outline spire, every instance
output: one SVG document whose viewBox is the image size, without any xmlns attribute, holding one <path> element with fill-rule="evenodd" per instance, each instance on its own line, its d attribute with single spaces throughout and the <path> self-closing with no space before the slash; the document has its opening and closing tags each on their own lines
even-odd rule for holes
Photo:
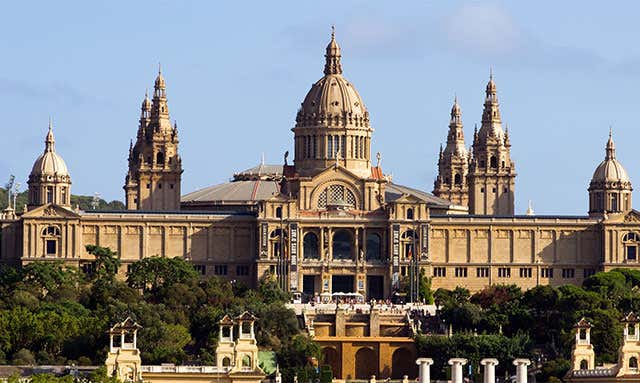
<svg viewBox="0 0 640 383">
<path fill-rule="evenodd" d="M 532 201 L 530 200 L 529 199 L 528 206 L 528 207 L 525 214 L 528 216 L 532 216 L 535 215 L 532 205 Z"/>
<path fill-rule="evenodd" d="M 342 69 L 340 61 L 341 57 L 341 51 L 339 46 L 335 39 L 335 28 L 336 27 L 332 26 L 331 41 L 327 46 L 325 55 L 326 61 L 324 69 L 324 75 L 338 74 L 342 74 Z"/>
<path fill-rule="evenodd" d="M 467 152 L 464 141 L 463 125 L 461 118 L 461 109 L 458 103 L 456 95 L 451 111 L 451 116 L 448 133 L 446 147 L 444 151 L 445 155 L 461 155 L 466 156 Z"/>
<path fill-rule="evenodd" d="M 480 138 L 483 140 L 490 137 L 502 138 L 504 132 L 502 129 L 496 85 L 494 79 L 492 70 L 490 70 L 490 78 L 485 90 L 485 98 L 482 119 L 482 124 L 479 133 Z"/>
<path fill-rule="evenodd" d="M 53 123 L 51 118 L 49 119 L 48 132 L 45 141 L 45 152 L 55 152 L 55 139 L 53 133 Z"/>
<path fill-rule="evenodd" d="M 162 98 L 166 97 L 165 92 L 166 88 L 166 84 L 163 76 L 161 71 L 161 67 L 159 63 L 158 72 L 158 74 L 155 80 L 154 89 L 154 99 L 158 98 Z"/>
<path fill-rule="evenodd" d="M 615 159 L 615 145 L 612 138 L 612 128 L 610 127 L 609 137 L 606 146 L 606 154 L 605 159 L 607 160 L 611 160 Z"/>
</svg>

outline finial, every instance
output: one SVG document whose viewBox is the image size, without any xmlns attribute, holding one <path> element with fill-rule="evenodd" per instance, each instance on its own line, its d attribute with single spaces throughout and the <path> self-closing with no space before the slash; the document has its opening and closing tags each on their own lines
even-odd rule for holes
<svg viewBox="0 0 640 383">
<path fill-rule="evenodd" d="M 528 208 L 526 212 L 526 215 L 529 216 L 533 216 L 535 214 L 532 206 L 532 202 L 530 199 L 528 202 Z"/>
<path fill-rule="evenodd" d="M 606 146 L 606 154 L 605 159 L 609 160 L 610 159 L 615 159 L 615 145 L 613 141 L 612 134 L 612 127 L 610 126 L 609 138 L 608 139 Z"/>
<path fill-rule="evenodd" d="M 53 123 L 51 115 L 49 118 L 48 129 L 48 131 L 51 132 L 53 127 Z"/>
<path fill-rule="evenodd" d="M 492 66 L 490 66 L 490 80 L 493 80 L 493 73 Z"/>
<path fill-rule="evenodd" d="M 265 155 L 263 151 L 261 154 L 261 159 L 260 164 L 263 165 L 265 164 Z"/>
<path fill-rule="evenodd" d="M 331 36 L 332 39 L 335 39 L 335 25 L 332 25 L 331 28 L 332 29 Z"/>
<path fill-rule="evenodd" d="M 381 163 L 381 153 L 379 152 L 376 153 L 376 158 L 377 162 L 376 167 L 379 168 Z"/>
<path fill-rule="evenodd" d="M 457 104 L 458 102 L 457 97 L 457 93 L 454 93 L 454 104 Z"/>
<path fill-rule="evenodd" d="M 158 74 L 161 75 L 161 64 L 162 63 L 158 62 Z"/>
<path fill-rule="evenodd" d="M 612 139 L 612 127 L 610 124 L 609 138 Z"/>
</svg>

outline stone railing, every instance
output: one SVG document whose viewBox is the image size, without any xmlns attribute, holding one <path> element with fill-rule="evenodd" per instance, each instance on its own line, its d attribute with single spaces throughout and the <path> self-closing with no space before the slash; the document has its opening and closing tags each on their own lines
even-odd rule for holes
<svg viewBox="0 0 640 383">
<path fill-rule="evenodd" d="M 596 368 L 598 369 L 580 370 L 576 370 L 572 371 L 572 375 L 578 377 L 594 377 L 613 376 L 617 373 L 614 368 Z"/>
<path fill-rule="evenodd" d="M 141 372 L 146 373 L 182 373 L 187 374 L 191 373 L 208 374 L 213 374 L 217 373 L 224 374 L 230 371 L 231 367 L 203 366 L 186 366 L 164 365 L 142 365 L 141 368 Z"/>
</svg>

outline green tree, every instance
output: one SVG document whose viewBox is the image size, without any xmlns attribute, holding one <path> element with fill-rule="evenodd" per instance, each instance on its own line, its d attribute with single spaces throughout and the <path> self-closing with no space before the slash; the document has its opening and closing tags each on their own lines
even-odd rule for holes
<svg viewBox="0 0 640 383">
<path fill-rule="evenodd" d="M 158 257 L 157 256 L 143 259 L 132 264 L 128 274 L 128 282 L 131 287 L 155 293 L 162 287 L 169 287 L 177 283 L 186 283 L 198 278 L 199 274 L 190 263 L 183 259 L 178 257 L 174 258 Z"/>
</svg>

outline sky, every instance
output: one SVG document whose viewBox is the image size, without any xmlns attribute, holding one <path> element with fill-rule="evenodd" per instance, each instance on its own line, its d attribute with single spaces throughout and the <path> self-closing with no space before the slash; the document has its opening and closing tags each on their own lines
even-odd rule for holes
<svg viewBox="0 0 640 383">
<path fill-rule="evenodd" d="M 637 154 L 640 75 L 640 25 L 637 21 L 640 3 L 632 1 L 609 3 L 582 1 L 335 1 L 115 1 L 11 2 L 4 4 L 0 35 L 0 101 L 2 148 L 0 159 L 0 183 L 14 174 L 24 187 L 34 161 L 42 151 L 49 118 L 53 119 L 57 150 L 67 163 L 73 182 L 72 193 L 122 200 L 129 142 L 136 134 L 141 100 L 153 84 L 159 62 L 166 80 L 171 118 L 177 120 L 183 168 L 182 193 L 228 181 L 234 173 L 258 164 L 263 154 L 267 163 L 282 163 L 284 151 L 292 151 L 295 114 L 311 84 L 323 76 L 324 52 L 333 24 L 342 49 L 344 76 L 357 87 L 369 112 L 373 129 L 372 153 L 381 152 L 383 170 L 401 184 L 431 191 L 436 174 L 439 145 L 446 141 L 449 113 L 455 94 L 461 106 L 467 146 L 471 145 L 474 125 L 480 122 L 485 88 L 491 67 L 498 90 L 503 123 L 508 124 L 516 170 L 516 213 L 524 213 L 530 199 L 537 214 L 586 214 L 588 206 L 587 186 L 595 168 L 604 157 L 604 148 L 611 125 L 617 149 L 617 157 L 640 186 L 640 158 Z"/>
</svg>

